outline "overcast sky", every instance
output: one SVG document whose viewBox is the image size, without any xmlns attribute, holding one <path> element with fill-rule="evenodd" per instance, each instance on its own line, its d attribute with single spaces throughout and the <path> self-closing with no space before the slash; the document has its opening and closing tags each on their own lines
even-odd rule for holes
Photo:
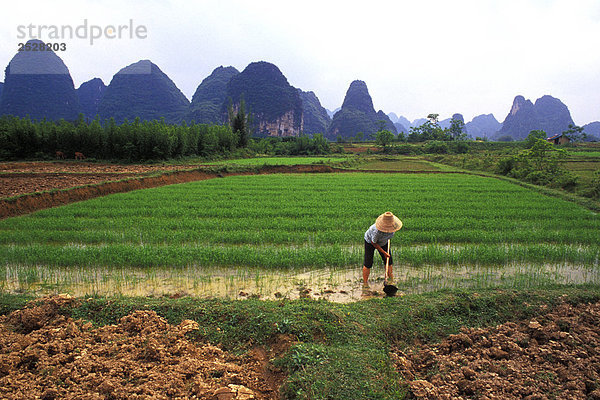
<svg viewBox="0 0 600 400">
<path fill-rule="evenodd" d="M 41 40 L 67 43 L 67 50 L 57 52 L 69 68 L 76 87 L 94 77 L 100 77 L 107 85 L 118 70 L 141 59 L 149 59 L 160 67 L 190 100 L 199 83 L 217 67 L 232 65 L 241 71 L 252 61 L 267 61 L 277 65 L 293 86 L 315 92 L 324 107 L 332 110 L 340 106 L 350 83 L 357 78 L 367 83 L 375 108 L 405 116 L 411 120 L 438 112 L 442 119 L 460 111 L 468 122 L 476 115 L 492 113 L 501 123 L 509 112 L 514 97 L 520 94 L 533 101 L 546 94 L 559 98 L 568 106 L 576 124 L 581 125 L 600 119 L 600 0 L 496 0 L 330 1 L 325 0 L 279 1 L 256 0 L 248 1 L 222 0 L 197 1 L 45 0 L 4 3 L 0 20 L 0 63 L 4 68 L 16 52 L 19 39 L 19 26 L 82 26 L 87 19 L 88 38 L 51 39 L 47 35 Z M 90 44 L 90 26 L 106 27 L 132 24 L 144 37 L 129 38 L 127 27 L 120 39 L 102 37 Z"/>
</svg>

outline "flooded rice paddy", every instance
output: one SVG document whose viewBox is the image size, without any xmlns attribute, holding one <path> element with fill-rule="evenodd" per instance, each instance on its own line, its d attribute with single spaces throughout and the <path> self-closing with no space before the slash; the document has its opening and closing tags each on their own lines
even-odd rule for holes
<svg viewBox="0 0 600 400">
<path fill-rule="evenodd" d="M 75 296 L 191 296 L 205 298 L 245 299 L 249 298 L 272 299 L 296 299 L 300 298 L 321 299 L 337 302 L 349 302 L 383 296 L 383 268 L 373 268 L 369 288 L 362 288 L 362 267 L 342 268 L 327 268 L 315 270 L 283 269 L 279 270 L 241 267 L 217 268 L 199 267 L 167 268 L 63 267 L 6 265 L 0 271 L 0 290 L 11 293 L 25 292 L 41 295 L 68 293 Z M 446 266 L 396 267 L 394 284 L 400 289 L 399 294 L 417 293 L 455 288 L 481 289 L 494 287 L 513 288 L 529 288 L 560 284 L 571 284 L 600 283 L 600 272 L 596 266 L 565 264 L 551 264 L 541 265 L 516 264 L 505 266 Z"/>
</svg>

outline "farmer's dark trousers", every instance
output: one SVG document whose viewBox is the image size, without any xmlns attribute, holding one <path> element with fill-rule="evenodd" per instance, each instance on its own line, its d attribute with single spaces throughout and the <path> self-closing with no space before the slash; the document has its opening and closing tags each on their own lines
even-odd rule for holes
<svg viewBox="0 0 600 400">
<path fill-rule="evenodd" d="M 364 242 L 365 244 L 364 261 L 363 265 L 368 268 L 371 268 L 373 264 L 374 253 L 377 249 L 370 243 L 365 240 Z M 384 244 L 386 245 L 381 246 L 384 251 L 388 252 L 388 243 Z M 380 254 L 385 266 L 386 257 L 380 253 Z M 389 265 L 393 265 L 393 257 L 390 256 Z"/>
</svg>

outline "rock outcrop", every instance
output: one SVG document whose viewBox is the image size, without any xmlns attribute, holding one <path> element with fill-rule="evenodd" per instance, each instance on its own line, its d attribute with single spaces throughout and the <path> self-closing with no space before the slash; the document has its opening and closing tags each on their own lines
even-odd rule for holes
<svg viewBox="0 0 600 400">
<path fill-rule="evenodd" d="M 480 137 L 481 138 L 490 138 L 498 132 L 503 125 L 497 121 L 493 114 L 485 114 L 474 117 L 473 120 L 465 124 L 465 127 L 468 135 L 474 138 Z"/>
<path fill-rule="evenodd" d="M 81 112 L 85 115 L 87 119 L 93 119 L 98 113 L 98 107 L 106 89 L 106 86 L 100 78 L 94 78 L 92 80 L 82 83 L 77 90 Z"/>
<path fill-rule="evenodd" d="M 142 120 L 159 120 L 163 117 L 166 123 L 178 123 L 182 121 L 189 107 L 190 103 L 169 77 L 161 71 L 159 67 L 148 60 L 141 60 L 122 69 L 114 75 L 101 100 L 98 111 L 102 118 L 114 118 L 117 123 L 121 123 L 126 119 L 132 122 L 137 116 Z"/>
<path fill-rule="evenodd" d="M 397 133 L 396 128 L 390 119 L 383 111 L 375 112 L 373 105 L 372 100 L 365 82 L 358 80 L 354 80 L 351 84 L 347 92 L 341 109 L 334 115 L 330 126 L 327 133 L 327 138 L 334 141 L 339 135 L 343 138 L 353 137 L 360 132 L 367 138 L 374 135 L 379 129 L 381 125 L 395 134 Z"/>
<path fill-rule="evenodd" d="M 319 133 L 325 134 L 331 122 L 331 119 L 328 114 L 326 109 L 322 107 L 320 102 L 315 93 L 311 91 L 307 92 L 298 89 L 298 92 L 302 101 L 303 115 L 304 126 L 303 133 L 311 135 Z"/>
<path fill-rule="evenodd" d="M 207 77 L 203 80 L 197 88 L 192 98 L 189 111 L 185 119 L 189 122 L 193 121 L 197 123 L 214 124 L 220 124 L 226 122 L 222 110 L 223 105 L 227 100 L 227 85 L 231 78 L 239 74 L 238 70 L 231 66 L 225 67 L 219 66 Z"/>
<path fill-rule="evenodd" d="M 233 102 L 233 107 L 237 108 L 243 99 L 246 104 L 246 109 L 251 113 L 254 124 L 255 135 L 262 136 L 299 136 L 303 129 L 303 110 L 302 101 L 296 88 L 292 87 L 276 65 L 262 61 L 249 64 L 241 73 L 231 78 L 227 85 L 226 102 L 222 107 L 221 113 L 226 116 L 229 99 Z"/>
<path fill-rule="evenodd" d="M 520 95 L 515 97 L 510 111 L 497 134 L 496 137 L 509 136 L 516 140 L 524 140 L 532 130 L 543 130 L 550 136 L 560 133 L 568 129 L 569 124 L 574 124 L 567 106 L 558 99 L 548 95 L 542 97 L 534 103 Z"/>
<path fill-rule="evenodd" d="M 5 78 L 0 101 L 0 115 L 8 114 L 23 117 L 28 116 L 33 119 L 64 120 L 76 120 L 79 112 L 79 102 L 72 78 L 68 69 L 60 57 L 50 50 L 44 51 L 21 51 L 16 54 L 5 69 Z M 28 40 L 28 44 L 37 48 L 42 48 L 45 44 L 39 40 Z"/>
</svg>

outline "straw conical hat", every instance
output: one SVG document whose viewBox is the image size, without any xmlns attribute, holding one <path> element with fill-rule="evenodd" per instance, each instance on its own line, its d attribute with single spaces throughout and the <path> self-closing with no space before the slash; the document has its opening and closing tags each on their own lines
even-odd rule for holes
<svg viewBox="0 0 600 400">
<path fill-rule="evenodd" d="M 384 232 L 395 232 L 402 228 L 402 221 L 397 217 L 388 211 L 378 217 L 375 224 L 378 230 Z"/>
</svg>

